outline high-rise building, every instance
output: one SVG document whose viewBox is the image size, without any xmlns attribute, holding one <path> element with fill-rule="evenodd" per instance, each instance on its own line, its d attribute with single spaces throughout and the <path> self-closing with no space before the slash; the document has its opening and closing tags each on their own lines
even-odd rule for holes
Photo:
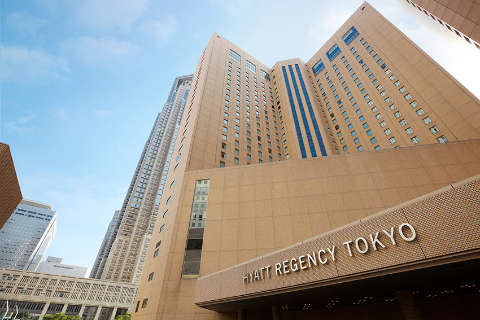
<svg viewBox="0 0 480 320">
<path fill-rule="evenodd" d="M 119 221 L 120 210 L 116 210 L 110 222 L 101 245 L 94 263 L 90 274 L 90 278 L 95 278 L 99 279 L 101 275 L 101 271 L 103 270 L 106 260 L 114 239 L 114 232 L 117 225 Z"/>
<path fill-rule="evenodd" d="M 432 20 L 441 27 L 445 33 L 451 33 L 479 49 L 480 49 L 480 3 L 476 0 L 443 1 L 439 0 L 398 0 L 404 2 L 409 6 L 413 7 L 417 14 Z"/>
<path fill-rule="evenodd" d="M 56 232 L 56 218 L 55 213 L 49 205 L 29 200 L 22 200 L 6 223 L 0 231 L 0 267 L 4 268 L 34 271 L 38 266 L 53 238 Z"/>
<path fill-rule="evenodd" d="M 120 212 L 116 223 L 112 230 L 107 230 L 109 240 L 101 248 L 92 271 L 92 277 L 106 280 L 133 283 L 138 283 L 142 272 L 147 248 L 148 248 L 156 219 L 162 193 L 165 183 L 165 173 L 168 169 L 175 139 L 177 135 L 180 121 L 182 117 L 184 106 L 189 93 L 192 75 L 176 77 L 166 103 L 156 119 L 153 127 L 145 145 Z"/>
<path fill-rule="evenodd" d="M 199 59 L 176 141 L 156 222 L 133 310 L 133 319 L 274 319 L 369 318 L 383 316 L 393 319 L 438 313 L 443 316 L 465 314 L 475 309 L 474 296 L 461 283 L 475 283 L 477 263 L 476 253 L 480 248 L 478 209 L 480 161 L 480 101 L 373 8 L 364 2 L 306 64 L 299 59 L 282 61 L 268 67 L 218 34 L 214 34 Z M 428 298 L 441 292 L 456 292 L 437 304 Z"/>
<path fill-rule="evenodd" d="M 0 227 L 1 229 L 22 199 L 22 196 L 14 165 L 9 146 L 0 142 L 0 182 L 1 180 L 0 189 Z"/>
<path fill-rule="evenodd" d="M 88 268 L 86 267 L 72 265 L 62 264 L 62 258 L 56 257 L 48 256 L 46 260 L 41 262 L 40 263 L 35 271 L 35 272 L 48 274 L 59 275 L 84 278 L 87 276 Z"/>
</svg>

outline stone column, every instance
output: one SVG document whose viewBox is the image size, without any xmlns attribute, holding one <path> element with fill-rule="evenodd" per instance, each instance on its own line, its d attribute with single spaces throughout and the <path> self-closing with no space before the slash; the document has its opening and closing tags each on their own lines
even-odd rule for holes
<svg viewBox="0 0 480 320">
<path fill-rule="evenodd" d="M 65 314 L 66 311 L 68 306 L 68 303 L 65 303 L 62 308 L 61 313 Z"/>
<path fill-rule="evenodd" d="M 280 314 L 280 310 L 278 306 L 272 306 L 272 320 L 280 320 L 281 318 Z"/>
<path fill-rule="evenodd" d="M 117 307 L 113 307 L 113 310 L 111 315 L 110 320 L 114 320 L 115 318 L 115 314 L 117 311 Z"/>
<path fill-rule="evenodd" d="M 96 314 L 95 315 L 94 320 L 98 320 L 102 309 L 102 306 L 97 306 Z"/>
<path fill-rule="evenodd" d="M 49 307 L 50 303 L 48 302 L 46 302 L 42 310 L 41 314 L 39 318 L 39 320 L 43 320 L 46 313 Z"/>
<path fill-rule="evenodd" d="M 84 310 L 86 306 L 85 305 L 81 305 L 81 308 L 78 314 L 81 318 L 83 315 Z"/>
<path fill-rule="evenodd" d="M 422 318 L 421 317 L 420 313 L 415 304 L 414 298 L 410 292 L 408 291 L 399 291 L 395 293 L 404 319 L 407 320 L 419 320 Z"/>
</svg>

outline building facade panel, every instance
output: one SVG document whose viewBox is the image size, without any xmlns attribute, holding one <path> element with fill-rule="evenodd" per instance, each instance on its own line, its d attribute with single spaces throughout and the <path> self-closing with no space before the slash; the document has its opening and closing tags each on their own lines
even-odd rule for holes
<svg viewBox="0 0 480 320">
<path fill-rule="evenodd" d="M 11 215 L 18 204 L 20 203 L 22 196 L 13 161 L 10 152 L 9 146 L 0 142 L 0 181 L 2 181 L 2 185 L 0 187 L 0 227 L 1 229 Z"/>
</svg>

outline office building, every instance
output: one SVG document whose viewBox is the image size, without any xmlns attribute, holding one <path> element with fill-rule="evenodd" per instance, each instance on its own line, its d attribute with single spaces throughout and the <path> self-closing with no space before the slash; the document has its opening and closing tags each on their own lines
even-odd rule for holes
<svg viewBox="0 0 480 320">
<path fill-rule="evenodd" d="M 7 269 L 0 269 L 0 314 L 13 317 L 18 307 L 19 314 L 28 313 L 36 319 L 43 320 L 44 316 L 59 313 L 63 313 L 67 315 L 79 315 L 84 320 L 113 320 L 116 316 L 124 314 L 128 311 L 136 294 L 137 286 L 133 284 L 124 284 L 95 279 L 46 274 L 36 272 L 22 271 Z"/>
<path fill-rule="evenodd" d="M 417 17 L 422 16 L 432 20 L 446 33 L 450 33 L 460 38 L 469 44 L 474 46 L 480 50 L 480 3 L 476 0 L 443 1 L 437 0 L 398 0 L 404 2 L 409 6 L 413 7 Z"/>
<path fill-rule="evenodd" d="M 111 247 L 114 239 L 114 235 L 115 229 L 119 221 L 120 210 L 116 210 L 110 222 L 101 245 L 94 263 L 90 274 L 90 278 L 100 278 L 101 272 L 103 269 Z"/>
<path fill-rule="evenodd" d="M 363 3 L 306 64 L 299 59 L 280 61 L 270 68 L 218 34 L 214 34 L 199 59 L 182 120 L 139 288 L 133 308 L 133 320 L 170 319 L 266 319 L 373 318 L 403 319 L 467 316 L 475 309 L 480 223 L 479 217 L 480 131 L 479 100 L 367 3 Z"/>
<path fill-rule="evenodd" d="M 116 281 L 128 283 L 138 283 L 142 272 L 146 254 L 150 241 L 160 202 L 161 195 L 165 184 L 164 172 L 168 169 L 174 141 L 177 134 L 185 103 L 189 93 L 192 76 L 188 75 L 176 78 L 163 109 L 158 115 L 145 145 L 116 223 L 112 230 L 107 230 L 106 238 L 112 238 L 100 250 L 92 272 L 92 277 L 112 281 Z M 105 263 L 100 261 L 106 259 Z"/>
<path fill-rule="evenodd" d="M 62 264 L 62 258 L 56 257 L 48 256 L 46 260 L 40 263 L 35 271 L 39 273 L 42 273 L 56 275 L 60 275 L 83 278 L 87 277 L 88 268 L 86 267 L 72 265 Z"/>
<path fill-rule="evenodd" d="M 0 185 L 0 229 L 1 229 L 22 199 L 22 195 L 16 173 L 9 146 L 0 142 L 0 181 L 2 182 Z"/>
<path fill-rule="evenodd" d="M 29 200 L 23 199 L 0 231 L 0 267 L 4 268 L 35 271 L 44 256 L 56 232 L 56 218 L 55 213 L 49 205 Z"/>
</svg>

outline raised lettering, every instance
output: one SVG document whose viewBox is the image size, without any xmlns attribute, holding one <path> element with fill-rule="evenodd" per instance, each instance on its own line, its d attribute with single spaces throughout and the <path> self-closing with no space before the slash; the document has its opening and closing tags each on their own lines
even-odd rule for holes
<svg viewBox="0 0 480 320">
<path fill-rule="evenodd" d="M 263 272 L 265 268 L 266 267 L 261 267 L 260 272 L 261 279 L 264 279 L 264 275 Z"/>
<path fill-rule="evenodd" d="M 322 254 L 326 254 L 325 250 L 321 249 L 318 252 L 318 258 L 321 264 L 326 264 L 328 262 L 327 258 L 322 259 Z"/>
<path fill-rule="evenodd" d="M 332 258 L 333 263 L 335 260 L 335 246 L 332 246 L 332 249 L 328 248 L 327 249 L 329 252 Z"/>
<path fill-rule="evenodd" d="M 391 233 L 386 232 L 388 231 L 382 230 L 384 234 L 388 236 L 390 239 L 393 245 L 396 245 L 396 242 L 394 238 L 394 227 L 391 227 L 390 232 Z"/>
<path fill-rule="evenodd" d="M 308 266 L 306 266 L 305 256 L 304 255 L 300 255 L 302 256 L 299 256 L 300 269 L 302 269 L 303 270 L 308 268 Z"/>
<path fill-rule="evenodd" d="M 292 258 L 290 261 L 290 268 L 293 272 L 297 272 L 299 269 L 298 267 L 296 258 Z"/>
<path fill-rule="evenodd" d="M 368 251 L 368 242 L 362 237 L 358 237 L 355 242 L 356 248 L 359 253 L 364 254 Z M 363 242 L 365 248 L 363 249 L 365 250 L 360 249 L 360 244 L 359 246 L 360 241 Z"/>
<path fill-rule="evenodd" d="M 349 255 L 350 256 L 352 257 L 352 252 L 350 246 L 350 245 L 352 242 L 353 241 L 349 241 L 342 243 L 347 247 Z"/>
<path fill-rule="evenodd" d="M 290 273 L 290 271 L 288 269 L 288 265 L 289 261 L 288 260 L 284 260 L 286 261 L 283 261 L 283 273 L 286 274 Z"/>
<path fill-rule="evenodd" d="M 248 284 L 249 280 L 249 278 L 248 273 L 244 275 L 243 278 L 244 284 Z"/>
<path fill-rule="evenodd" d="M 275 266 L 275 271 L 277 276 L 282 274 L 281 269 L 282 266 L 281 263 L 276 263 Z"/>
<path fill-rule="evenodd" d="M 416 232 L 413 227 L 408 223 L 402 223 L 398 228 L 399 233 L 403 240 L 407 241 L 408 242 L 415 240 L 416 236 Z M 407 237 L 403 232 L 404 227 L 406 227 L 409 229 L 410 229 L 411 236 Z"/>
<path fill-rule="evenodd" d="M 317 260 L 315 252 L 312 252 L 313 256 L 309 254 L 307 254 L 308 264 L 310 268 L 311 268 L 311 267 L 313 263 L 316 267 L 317 265 Z"/>
<path fill-rule="evenodd" d="M 267 265 L 269 266 L 265 266 L 266 273 L 266 277 L 269 278 L 270 278 L 270 271 L 271 265 Z"/>
<path fill-rule="evenodd" d="M 376 232 L 374 238 L 371 233 L 369 236 L 374 250 L 377 250 L 377 244 L 381 246 L 383 248 L 385 248 L 385 246 L 379 239 L 378 241 L 379 232 Z"/>
<path fill-rule="evenodd" d="M 255 270 L 254 273 L 254 279 L 255 281 L 259 281 L 260 280 L 260 276 L 258 270 Z"/>
</svg>

